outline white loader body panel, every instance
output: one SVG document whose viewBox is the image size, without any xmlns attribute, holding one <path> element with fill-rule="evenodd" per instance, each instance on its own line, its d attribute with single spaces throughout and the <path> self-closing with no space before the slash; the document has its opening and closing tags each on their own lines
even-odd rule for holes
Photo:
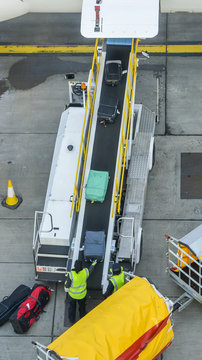
<svg viewBox="0 0 202 360">
<path fill-rule="evenodd" d="M 44 212 L 40 229 L 40 244 L 49 244 L 63 246 L 70 245 L 69 241 L 71 232 L 72 218 L 70 218 L 71 204 L 71 195 L 73 194 L 77 165 L 82 129 L 85 108 L 81 107 L 69 107 L 62 115 L 55 148 L 53 160 L 50 174 L 48 187 L 45 201 Z M 52 216 L 53 222 L 53 230 L 50 229 L 50 215 Z M 71 151 L 66 148 L 70 145 L 74 146 Z"/>
</svg>

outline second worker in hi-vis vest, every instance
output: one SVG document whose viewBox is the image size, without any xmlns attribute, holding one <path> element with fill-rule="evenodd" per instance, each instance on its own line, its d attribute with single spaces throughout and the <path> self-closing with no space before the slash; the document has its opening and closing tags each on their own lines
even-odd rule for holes
<svg viewBox="0 0 202 360">
<path fill-rule="evenodd" d="M 125 275 L 123 269 L 120 265 L 119 263 L 114 263 L 111 270 L 112 274 L 111 278 L 109 280 L 108 286 L 106 291 L 103 295 L 105 299 L 113 293 L 115 292 L 122 287 L 125 283 Z"/>
<path fill-rule="evenodd" d="M 76 303 L 78 303 L 79 307 L 79 313 L 81 319 L 85 314 L 86 316 L 86 306 L 87 284 L 87 280 L 90 275 L 93 271 L 96 264 L 97 264 L 97 260 L 95 260 L 92 264 L 89 269 L 87 268 L 83 268 L 83 266 L 82 261 L 78 260 L 76 260 L 74 265 L 74 269 L 69 272 L 68 272 L 66 281 L 65 282 L 64 286 L 65 292 L 68 292 L 68 298 L 69 306 L 68 313 L 69 321 L 73 324 L 75 323 L 76 313 Z"/>
</svg>

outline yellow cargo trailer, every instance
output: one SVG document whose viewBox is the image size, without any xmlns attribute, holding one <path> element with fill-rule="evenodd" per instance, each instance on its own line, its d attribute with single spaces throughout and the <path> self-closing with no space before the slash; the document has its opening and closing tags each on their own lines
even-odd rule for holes
<svg viewBox="0 0 202 360">
<path fill-rule="evenodd" d="M 161 295 L 154 285 L 150 284 L 146 278 L 141 278 L 136 276 L 120 289 L 111 296 L 105 300 L 49 345 L 47 348 L 35 342 L 39 356 L 38 359 L 43 359 L 41 353 L 45 353 L 44 359 L 67 359 L 90 360 L 119 360 L 134 359 L 147 360 L 156 359 L 172 342 L 174 335 L 170 318 L 173 303 Z"/>
</svg>

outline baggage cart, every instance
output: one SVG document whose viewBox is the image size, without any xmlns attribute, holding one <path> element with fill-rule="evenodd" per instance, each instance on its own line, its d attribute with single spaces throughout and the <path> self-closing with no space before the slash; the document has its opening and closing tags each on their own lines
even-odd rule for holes
<svg viewBox="0 0 202 360">
<path fill-rule="evenodd" d="M 186 299 L 183 309 L 187 305 L 194 299 L 201 303 L 202 303 L 202 225 L 193 230 L 189 233 L 180 239 L 165 235 L 167 240 L 168 248 L 168 270 L 169 274 L 174 281 L 185 291 L 184 297 L 188 298 Z"/>
<path fill-rule="evenodd" d="M 163 297 L 155 287 L 149 283 L 147 279 L 135 276 L 134 278 L 96 307 L 74 325 L 46 347 L 36 342 L 33 343 L 37 350 L 37 360 L 59 360 L 64 359 L 91 360 L 102 359 L 106 360 L 131 359 L 140 359 L 145 360 L 158 358 L 172 342 L 174 335 L 170 317 L 172 313 L 172 309 L 167 298 Z"/>
</svg>

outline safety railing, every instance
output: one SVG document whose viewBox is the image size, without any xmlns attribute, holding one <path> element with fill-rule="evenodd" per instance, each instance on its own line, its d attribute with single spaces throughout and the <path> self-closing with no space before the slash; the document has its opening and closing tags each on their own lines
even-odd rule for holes
<svg viewBox="0 0 202 360">
<path fill-rule="evenodd" d="M 39 247 L 41 246 L 40 241 L 40 229 L 43 217 L 47 215 L 50 219 L 50 227 L 48 230 L 44 230 L 43 233 L 47 233 L 52 231 L 53 229 L 53 222 L 52 215 L 49 213 L 41 211 L 35 211 L 34 225 L 33 240 L 33 251 L 35 270 L 37 261 Z"/>
<path fill-rule="evenodd" d="M 137 67 L 137 53 L 138 45 L 140 40 L 136 38 L 136 42 L 134 44 L 134 38 L 132 41 L 130 58 L 129 63 L 127 80 L 126 87 L 123 112 L 122 119 L 122 124 L 120 142 L 118 153 L 118 161 L 116 170 L 115 185 L 114 191 L 112 213 L 112 218 L 116 212 L 120 213 L 123 186 L 125 169 L 127 152 L 128 142 L 130 129 L 131 119 L 133 115 L 133 111 L 135 90 L 136 77 Z"/>
<path fill-rule="evenodd" d="M 127 239 L 129 239 L 130 243 L 130 253 L 132 254 L 134 243 L 134 218 L 132 217 L 122 217 L 117 220 L 117 232 L 120 238 Z M 130 222 L 131 224 L 131 226 L 129 225 L 128 224 L 127 229 L 130 229 L 130 235 L 125 235 L 122 233 L 121 232 L 121 223 L 124 222 Z"/>
<path fill-rule="evenodd" d="M 70 213 L 70 217 L 72 217 L 74 206 L 76 206 L 76 211 L 79 212 L 80 208 L 82 192 L 85 172 L 86 165 L 87 159 L 91 128 L 94 109 L 94 105 L 95 101 L 97 86 L 100 64 L 101 54 L 98 54 L 99 39 L 96 39 L 91 71 L 90 72 L 87 95 L 85 110 L 81 139 L 78 158 L 77 165 L 76 174 L 73 193 L 72 200 L 72 204 Z M 95 76 L 94 90 L 92 94 L 93 77 Z"/>
<path fill-rule="evenodd" d="M 190 249 L 184 250 L 180 245 L 179 241 L 176 239 L 167 235 L 166 234 L 166 238 L 168 242 L 168 268 L 169 272 L 180 286 L 183 282 L 188 290 L 189 288 L 191 292 L 193 291 L 199 295 L 195 297 L 198 301 L 202 302 L 202 262 L 198 259 L 194 258 L 192 253 Z"/>
</svg>

